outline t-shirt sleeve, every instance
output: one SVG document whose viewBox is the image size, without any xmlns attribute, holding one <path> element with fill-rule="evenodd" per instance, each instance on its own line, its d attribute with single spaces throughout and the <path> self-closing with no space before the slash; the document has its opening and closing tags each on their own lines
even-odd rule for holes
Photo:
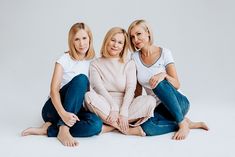
<svg viewBox="0 0 235 157">
<path fill-rule="evenodd" d="M 56 63 L 58 63 L 64 68 L 62 69 L 66 69 L 66 66 L 68 62 L 68 58 L 67 54 L 64 54 L 60 56 L 56 61 Z"/>
<path fill-rule="evenodd" d="M 164 52 L 164 64 L 165 68 L 168 64 L 174 63 L 174 61 L 171 51 L 167 49 L 165 49 Z"/>
</svg>

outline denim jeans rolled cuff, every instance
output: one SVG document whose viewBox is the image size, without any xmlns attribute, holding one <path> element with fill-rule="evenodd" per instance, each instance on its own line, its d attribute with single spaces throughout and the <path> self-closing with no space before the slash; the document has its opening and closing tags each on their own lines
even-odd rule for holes
<svg viewBox="0 0 235 157">
<path fill-rule="evenodd" d="M 166 80 L 164 80 L 160 82 L 159 83 L 153 90 L 153 91 L 158 98 L 160 99 L 163 104 L 174 118 L 174 120 L 178 123 L 180 123 L 184 118 L 184 117 L 188 110 L 189 106 L 189 102 L 187 98 L 173 87 L 173 85 Z"/>
<path fill-rule="evenodd" d="M 160 135 L 168 133 L 177 131 L 178 129 L 178 124 L 176 122 L 167 120 L 158 120 L 158 118 L 157 117 L 153 117 L 151 118 L 147 121 L 145 123 L 141 124 L 141 128 L 142 128 L 146 135 L 147 136 L 153 136 Z"/>
<path fill-rule="evenodd" d="M 70 127 L 65 123 L 62 121 L 64 120 L 59 120 L 57 124 L 58 128 L 59 127 L 63 125 L 67 125 L 65 126 Z"/>
</svg>

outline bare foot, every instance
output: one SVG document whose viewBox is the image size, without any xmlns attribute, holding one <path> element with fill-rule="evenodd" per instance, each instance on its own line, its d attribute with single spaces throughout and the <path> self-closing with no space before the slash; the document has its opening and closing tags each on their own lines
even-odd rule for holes
<svg viewBox="0 0 235 157">
<path fill-rule="evenodd" d="M 188 124 L 189 124 L 189 128 L 192 129 L 203 129 L 207 131 L 209 130 L 208 125 L 207 127 L 206 123 L 202 122 L 193 122 L 188 118 L 187 117 L 185 118 Z"/>
<path fill-rule="evenodd" d="M 32 127 L 28 128 L 23 131 L 22 131 L 21 135 L 23 136 L 32 135 L 46 135 L 47 133 L 47 131 L 48 127 L 52 124 L 49 122 L 44 123 L 41 127 Z"/>
<path fill-rule="evenodd" d="M 116 129 L 112 126 L 107 125 L 103 124 L 102 127 L 102 129 L 101 134 L 113 131 L 114 130 Z"/>
<path fill-rule="evenodd" d="M 190 128 L 189 130 L 189 125 L 186 120 L 185 118 L 180 124 L 179 122 L 179 129 L 174 135 L 172 138 L 174 140 L 184 140 L 187 136 L 189 134 Z"/>
<path fill-rule="evenodd" d="M 65 146 L 72 147 L 78 146 L 79 144 L 71 135 L 69 131 L 69 127 L 68 127 L 64 125 L 60 126 L 58 135 L 57 136 L 58 140 Z"/>
<path fill-rule="evenodd" d="M 142 136 L 146 136 L 146 134 L 140 126 L 139 126 L 132 128 L 130 127 L 127 134 L 130 135 Z"/>
</svg>

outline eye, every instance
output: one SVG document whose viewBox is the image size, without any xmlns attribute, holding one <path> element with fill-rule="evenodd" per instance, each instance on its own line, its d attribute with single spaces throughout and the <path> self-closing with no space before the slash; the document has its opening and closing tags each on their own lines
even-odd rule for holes
<svg viewBox="0 0 235 157">
<path fill-rule="evenodd" d="M 121 41 L 117 42 L 120 44 L 123 44 L 123 42 Z"/>
<path fill-rule="evenodd" d="M 140 36 L 142 34 L 139 32 L 138 31 L 137 36 Z"/>
<path fill-rule="evenodd" d="M 81 38 L 84 40 L 85 40 L 88 38 L 86 37 Z"/>
<path fill-rule="evenodd" d="M 75 41 L 78 41 L 79 39 L 80 38 L 75 38 Z"/>
</svg>

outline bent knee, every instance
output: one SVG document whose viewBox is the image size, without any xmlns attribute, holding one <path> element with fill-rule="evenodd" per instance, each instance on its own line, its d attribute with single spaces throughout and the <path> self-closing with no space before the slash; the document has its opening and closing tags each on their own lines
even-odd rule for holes
<svg viewBox="0 0 235 157">
<path fill-rule="evenodd" d="M 84 74 L 80 74 L 76 76 L 72 79 L 72 83 L 73 82 L 84 84 L 88 84 L 89 82 L 89 81 L 88 77 Z"/>
<path fill-rule="evenodd" d="M 144 96 L 146 97 L 145 100 L 146 104 L 151 108 L 155 108 L 156 106 L 156 99 L 152 96 L 148 95 Z"/>
</svg>

